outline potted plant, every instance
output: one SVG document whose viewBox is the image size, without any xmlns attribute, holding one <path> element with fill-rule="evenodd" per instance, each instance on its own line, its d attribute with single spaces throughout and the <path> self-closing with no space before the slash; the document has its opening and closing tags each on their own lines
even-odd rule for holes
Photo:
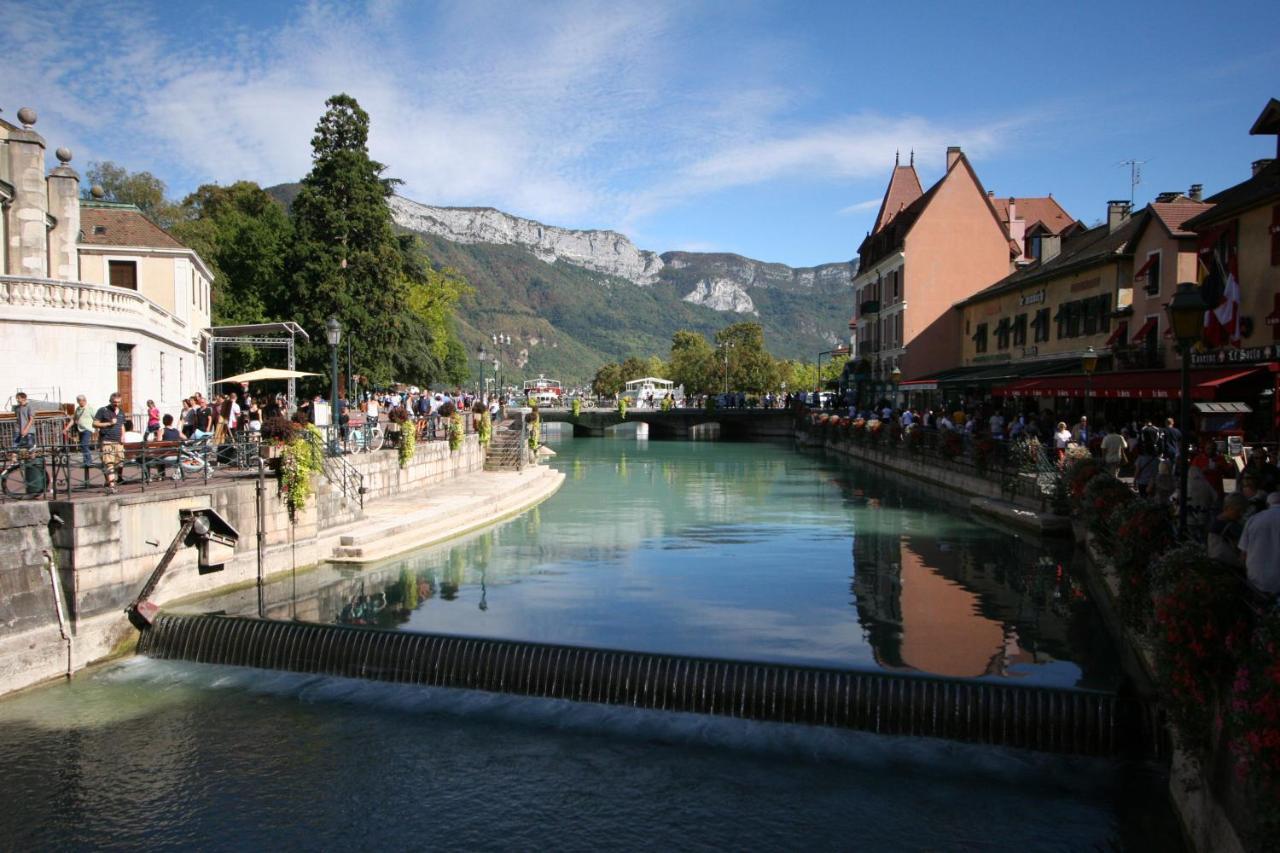
<svg viewBox="0 0 1280 853">
<path fill-rule="evenodd" d="M 298 425 L 282 416 L 276 416 L 263 421 L 260 433 L 260 453 L 263 458 L 269 460 L 278 460 L 285 447 L 295 440 L 298 435 Z"/>
</svg>

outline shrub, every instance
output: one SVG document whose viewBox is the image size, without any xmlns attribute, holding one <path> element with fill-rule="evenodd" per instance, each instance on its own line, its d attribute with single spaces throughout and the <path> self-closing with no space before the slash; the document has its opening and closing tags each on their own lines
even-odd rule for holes
<svg viewBox="0 0 1280 853">
<path fill-rule="evenodd" d="M 943 434 L 941 446 L 941 452 L 944 457 L 948 459 L 954 459 L 958 457 L 963 453 L 964 445 L 962 434 L 953 430 L 948 430 Z"/>
<path fill-rule="evenodd" d="M 1074 511 L 1079 512 L 1083 500 L 1085 487 L 1089 481 L 1103 472 L 1102 468 L 1093 457 L 1085 452 L 1084 456 L 1071 457 L 1072 450 L 1068 450 L 1067 463 L 1064 469 L 1063 476 L 1068 498 Z"/>
<path fill-rule="evenodd" d="M 1214 741 L 1214 708 L 1229 680 L 1237 671 L 1240 651 L 1250 629 L 1240 595 L 1240 582 L 1229 567 L 1209 558 L 1201 545 L 1187 545 L 1166 552 L 1151 566 L 1156 590 L 1153 641 L 1158 682 L 1170 717 L 1190 751 L 1204 753 Z"/>
<path fill-rule="evenodd" d="M 627 409 L 627 403 L 625 397 L 620 397 L 618 401 L 617 410 L 622 419 L 626 419 Z M 536 407 L 534 411 L 536 412 Z"/>
<path fill-rule="evenodd" d="M 388 414 L 389 422 L 397 424 L 403 424 L 409 420 L 409 412 L 402 406 L 396 406 L 390 410 Z"/>
<path fill-rule="evenodd" d="M 580 415 L 581 409 L 581 400 L 575 396 L 572 401 L 571 406 L 572 415 L 575 419 Z"/>
<path fill-rule="evenodd" d="M 300 425 L 282 416 L 276 416 L 263 421 L 260 434 L 262 440 L 275 444 L 288 444 L 297 436 Z"/>
<path fill-rule="evenodd" d="M 1250 640 L 1242 648 L 1241 662 L 1236 670 L 1230 690 L 1227 715 L 1230 748 L 1236 764 L 1237 776 L 1246 777 L 1254 801 L 1255 833 L 1260 837 L 1274 838 L 1280 827 L 1280 611 L 1273 610 L 1259 621 Z"/>
<path fill-rule="evenodd" d="M 1125 505 L 1136 500 L 1136 496 L 1129 486 L 1110 474 L 1102 473 L 1089 479 L 1084 488 L 1080 504 L 1080 515 L 1100 547 L 1109 552 L 1114 545 L 1113 536 L 1115 527 L 1112 521 L 1112 514 Z"/>
<path fill-rule="evenodd" d="M 398 460 L 400 468 L 405 468 L 414 455 L 416 450 L 416 430 L 412 424 L 406 427 L 402 427 L 400 434 L 400 442 L 398 446 Z"/>
<path fill-rule="evenodd" d="M 446 416 L 448 442 L 451 451 L 456 451 L 460 449 L 464 440 L 465 426 L 462 414 L 455 409 Z M 445 406 L 441 406 L 442 415 Z"/>
<path fill-rule="evenodd" d="M 1149 630 L 1152 613 L 1151 566 L 1155 559 L 1172 547 L 1175 541 L 1175 533 L 1168 505 L 1153 500 L 1135 499 L 1124 504 L 1111 513 L 1109 521 L 1113 528 L 1111 552 L 1119 582 L 1118 609 L 1122 620 L 1131 628 L 1144 632 Z"/>
</svg>

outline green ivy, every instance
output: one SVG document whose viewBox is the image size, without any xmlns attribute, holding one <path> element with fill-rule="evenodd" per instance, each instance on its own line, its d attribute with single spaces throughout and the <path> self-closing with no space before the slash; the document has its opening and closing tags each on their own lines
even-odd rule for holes
<svg viewBox="0 0 1280 853">
<path fill-rule="evenodd" d="M 448 418 L 448 442 L 451 451 L 456 451 L 460 449 L 463 443 L 465 426 L 462 414 L 456 411 Z"/>
<path fill-rule="evenodd" d="M 401 438 L 398 450 L 398 459 L 400 468 L 406 468 L 416 452 L 416 425 L 411 421 L 407 421 L 401 425 Z"/>
</svg>

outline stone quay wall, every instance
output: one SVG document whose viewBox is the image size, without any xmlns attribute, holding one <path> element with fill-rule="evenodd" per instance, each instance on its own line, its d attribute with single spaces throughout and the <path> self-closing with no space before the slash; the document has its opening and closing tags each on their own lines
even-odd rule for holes
<svg viewBox="0 0 1280 853">
<path fill-rule="evenodd" d="M 0 504 L 0 695 L 71 672 L 129 648 L 137 635 L 124 613 L 180 529 L 179 509 L 212 507 L 238 530 L 240 538 L 223 571 L 199 575 L 195 548 L 180 548 L 151 599 L 158 605 L 184 597 L 257 582 L 257 479 L 247 478 L 111 497 L 87 497 L 81 500 Z M 264 477 L 264 576 L 312 565 L 328 557 L 338 528 L 357 524 L 362 516 L 360 502 L 316 474 L 313 497 L 292 521 L 273 473 Z M 475 435 L 467 435 L 460 450 L 451 452 L 446 441 L 419 443 L 413 459 L 402 470 L 395 451 L 346 457 L 364 475 L 365 505 L 419 488 L 434 488 L 483 469 L 484 451 Z M 62 637 L 48 563 L 54 565 L 63 595 L 67 640 Z"/>
</svg>

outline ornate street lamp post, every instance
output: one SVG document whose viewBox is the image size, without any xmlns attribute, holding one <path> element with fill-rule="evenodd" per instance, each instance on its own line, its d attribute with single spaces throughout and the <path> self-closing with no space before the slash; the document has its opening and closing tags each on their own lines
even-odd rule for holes
<svg viewBox="0 0 1280 853">
<path fill-rule="evenodd" d="M 901 380 L 902 373 L 899 367 L 895 366 L 890 374 L 893 392 L 892 391 L 893 407 L 897 408 L 899 404 L 899 384 Z"/>
<path fill-rule="evenodd" d="M 1173 332 L 1181 354 L 1181 382 L 1179 427 L 1183 437 L 1178 451 L 1179 501 L 1179 535 L 1185 537 L 1187 532 L 1188 448 L 1187 438 L 1191 422 L 1190 365 L 1192 348 L 1202 337 L 1204 312 L 1207 308 L 1198 286 L 1192 282 L 1183 282 L 1178 285 L 1175 295 L 1167 307 Z"/>
<path fill-rule="evenodd" d="M 488 354 L 483 344 L 478 347 L 477 354 L 479 377 L 479 397 L 483 399 L 486 387 L 485 380 L 485 362 L 488 358 Z"/>
<path fill-rule="evenodd" d="M 330 419 L 331 441 L 331 451 L 333 455 L 338 455 L 339 451 L 338 426 L 339 387 L 338 374 L 338 349 L 341 339 L 341 325 L 336 315 L 330 315 L 325 325 L 326 337 L 331 353 L 331 410 Z"/>
<path fill-rule="evenodd" d="M 1092 420 L 1092 405 L 1091 378 L 1093 373 L 1096 368 L 1098 359 L 1095 351 L 1093 347 L 1089 347 L 1082 357 L 1081 364 L 1086 379 L 1085 410 L 1085 417 Z"/>
</svg>

